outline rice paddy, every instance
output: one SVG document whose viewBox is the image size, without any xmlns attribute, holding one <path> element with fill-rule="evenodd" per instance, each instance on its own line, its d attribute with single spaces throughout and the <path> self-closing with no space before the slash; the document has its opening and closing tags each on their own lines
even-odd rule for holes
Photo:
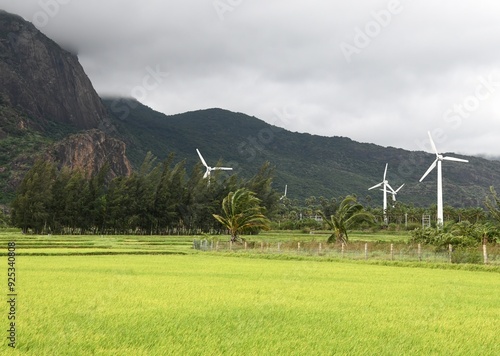
<svg viewBox="0 0 500 356">
<path fill-rule="evenodd" d="M 187 237 L 124 236 L 106 237 L 22 236 L 9 232 L 0 235 L 3 244 L 14 237 L 17 242 L 17 346 L 12 351 L 4 341 L 2 353 L 36 355 L 229 355 L 417 354 L 498 355 L 497 332 L 500 326 L 500 285 L 498 272 L 421 268 L 409 268 L 345 261 L 341 262 L 298 259 L 259 258 L 254 255 L 204 253 L 191 249 L 192 239 Z"/>
</svg>

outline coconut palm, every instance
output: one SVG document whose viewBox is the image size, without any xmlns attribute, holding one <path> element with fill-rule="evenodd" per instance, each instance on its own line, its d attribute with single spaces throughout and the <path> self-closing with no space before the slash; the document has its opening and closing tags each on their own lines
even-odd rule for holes
<svg viewBox="0 0 500 356">
<path fill-rule="evenodd" d="M 245 188 L 241 188 L 233 192 L 231 192 L 223 199 L 222 206 L 223 215 L 213 214 L 214 218 L 226 227 L 229 231 L 231 235 L 231 241 L 235 242 L 238 238 L 238 235 L 247 230 L 258 228 L 268 229 L 270 222 L 264 214 L 265 208 L 260 206 L 261 201 L 257 198 L 253 192 Z"/>
<path fill-rule="evenodd" d="M 327 242 L 331 243 L 334 242 L 348 243 L 348 235 L 347 231 L 357 223 L 364 221 L 373 222 L 375 217 L 369 212 L 364 210 L 364 207 L 359 203 L 357 201 L 356 197 L 352 196 L 347 196 L 342 201 L 334 214 L 331 215 L 329 220 L 322 211 L 320 213 L 329 226 L 333 231 L 333 234 L 328 238 Z"/>
<path fill-rule="evenodd" d="M 498 196 L 496 191 L 493 186 L 490 186 L 490 190 L 491 196 L 487 196 L 486 199 L 484 203 L 489 211 L 489 212 L 491 216 L 496 222 L 500 222 L 500 197 Z"/>
</svg>

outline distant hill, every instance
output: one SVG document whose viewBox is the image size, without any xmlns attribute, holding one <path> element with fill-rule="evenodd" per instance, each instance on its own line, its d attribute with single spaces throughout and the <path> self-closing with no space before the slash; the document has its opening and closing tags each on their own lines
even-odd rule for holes
<svg viewBox="0 0 500 356">
<path fill-rule="evenodd" d="M 137 166 L 148 150 L 163 159 L 170 152 L 175 152 L 178 159 L 186 159 L 189 166 L 199 162 L 195 151 L 198 147 L 210 165 L 220 161 L 235 168 L 235 172 L 243 176 L 252 176 L 264 161 L 270 161 L 276 168 L 275 189 L 281 190 L 288 184 L 288 197 L 301 199 L 311 196 L 337 197 L 354 193 L 364 200 L 379 203 L 383 192 L 366 190 L 382 180 L 385 163 L 389 164 L 387 179 L 394 189 L 405 183 L 397 198 L 402 202 L 428 206 L 436 202 L 436 173 L 429 175 L 423 183 L 417 182 L 435 158 L 432 154 L 356 142 L 346 137 L 328 137 L 292 132 L 268 124 L 254 117 L 221 109 L 209 109 L 168 116 L 153 110 L 133 100 L 107 98 L 103 100 L 110 113 L 113 124 L 127 145 L 127 153 L 133 163 Z M 455 154 L 455 156 L 468 159 L 471 163 L 444 162 L 443 167 L 445 203 L 458 207 L 476 206 L 482 203 L 491 185 L 500 185 L 500 162 L 477 157 L 469 157 Z"/>
</svg>

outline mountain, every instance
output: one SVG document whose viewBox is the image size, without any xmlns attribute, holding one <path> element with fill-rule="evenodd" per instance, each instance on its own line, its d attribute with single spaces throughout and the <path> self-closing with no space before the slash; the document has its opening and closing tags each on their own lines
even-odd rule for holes
<svg viewBox="0 0 500 356">
<path fill-rule="evenodd" d="M 23 114 L 37 121 L 38 125 L 45 124 L 48 120 L 82 129 L 100 128 L 109 129 L 106 115 L 106 111 L 92 85 L 82 68 L 76 56 L 64 50 L 36 29 L 31 23 L 25 21 L 20 17 L 0 10 L 0 33 L 1 37 L 0 46 L 0 97 L 3 104 L 19 109 Z"/>
<path fill-rule="evenodd" d="M 385 164 L 389 164 L 387 178 L 394 189 L 405 183 L 404 187 L 398 194 L 398 201 L 427 206 L 436 203 L 436 173 L 432 173 L 421 183 L 417 182 L 436 157 L 424 152 L 413 152 L 391 147 L 384 147 L 368 143 L 359 143 L 345 137 L 325 137 L 288 131 L 253 117 L 220 109 L 201 110 L 168 116 L 155 111 L 133 100 L 107 98 L 103 100 L 111 115 L 111 120 L 128 146 L 128 155 L 137 167 L 146 153 L 150 151 L 160 158 L 164 158 L 171 152 L 175 152 L 178 159 L 186 159 L 189 167 L 200 162 L 195 150 L 199 148 L 208 163 L 214 165 L 220 160 L 226 166 L 234 167 L 234 172 L 244 177 L 252 176 L 265 161 L 270 161 L 276 168 L 275 189 L 282 190 L 288 185 L 288 197 L 302 199 L 312 196 L 337 197 L 355 193 L 365 202 L 381 205 L 382 192 L 366 190 L 382 180 Z M 468 159 L 470 163 L 443 162 L 444 203 L 460 207 L 482 205 L 491 185 L 498 186 L 500 182 L 500 162 L 474 157 L 452 154 L 456 157 Z"/>
<path fill-rule="evenodd" d="M 116 130 L 112 124 L 106 109 L 80 64 L 76 56 L 64 50 L 40 32 L 30 23 L 18 16 L 0 10 L 0 202 L 10 200 L 17 185 L 37 157 L 54 159 L 56 163 L 77 168 L 97 170 L 109 161 L 111 168 L 109 177 L 130 173 L 131 167 L 124 153 L 125 145 L 117 141 Z M 77 151 L 90 153 L 84 157 Z M 83 130 L 93 130 L 84 135 Z"/>
</svg>

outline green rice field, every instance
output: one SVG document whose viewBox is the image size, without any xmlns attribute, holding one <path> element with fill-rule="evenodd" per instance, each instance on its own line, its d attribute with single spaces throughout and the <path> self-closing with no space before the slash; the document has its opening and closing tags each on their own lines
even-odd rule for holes
<svg viewBox="0 0 500 356">
<path fill-rule="evenodd" d="M 16 240 L 17 343 L 15 349 L 9 348 L 6 331 L 0 354 L 39 355 L 390 355 L 497 355 L 500 324 L 500 273 L 496 270 L 459 270 L 439 268 L 389 266 L 351 261 L 324 261 L 313 259 L 282 259 L 241 254 L 200 252 L 192 249 L 192 238 L 147 236 L 82 237 L 22 236 L 14 232 L 2 232 L 0 240 L 4 247 L 3 262 L 7 274 L 7 241 Z M 8 305 L 4 307 L 3 330 L 8 330 Z M 3 289 L 7 295 L 7 280 Z"/>
</svg>

